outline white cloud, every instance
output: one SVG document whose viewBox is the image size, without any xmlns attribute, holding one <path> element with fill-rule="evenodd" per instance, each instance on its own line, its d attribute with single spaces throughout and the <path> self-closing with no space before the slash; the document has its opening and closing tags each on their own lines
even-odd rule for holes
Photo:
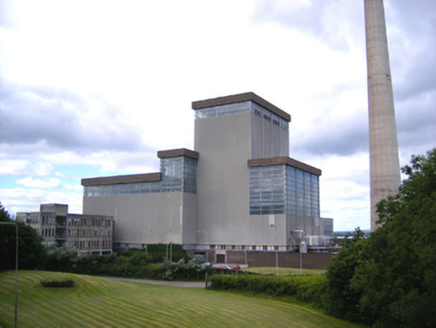
<svg viewBox="0 0 436 328">
<path fill-rule="evenodd" d="M 11 160 L 5 159 L 3 160 L 0 154 L 0 176 L 18 176 L 28 174 L 26 175 L 47 176 L 53 174 L 54 170 L 52 164 L 45 162 L 32 162 L 28 160 Z"/>
<path fill-rule="evenodd" d="M 16 180 L 16 183 L 22 185 L 27 188 L 49 189 L 56 189 L 60 187 L 61 186 L 60 179 L 56 178 L 34 179 L 36 178 L 27 177 L 25 178 Z"/>
<path fill-rule="evenodd" d="M 13 215 L 17 212 L 32 212 L 39 211 L 40 204 L 47 203 L 69 204 L 69 213 L 82 213 L 82 193 L 62 190 L 48 190 L 29 188 L 13 188 L 11 189 L 0 189 L 1 201 L 2 205 L 4 205 L 9 214 Z"/>
</svg>

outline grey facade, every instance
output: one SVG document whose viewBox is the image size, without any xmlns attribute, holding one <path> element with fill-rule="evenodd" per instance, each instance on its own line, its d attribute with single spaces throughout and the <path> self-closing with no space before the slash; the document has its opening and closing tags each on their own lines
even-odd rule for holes
<svg viewBox="0 0 436 328">
<path fill-rule="evenodd" d="M 244 250 L 259 251 L 295 251 L 304 237 L 312 248 L 323 248 L 324 236 L 332 234 L 332 219 L 320 219 L 319 196 L 319 179 L 321 170 L 289 158 L 289 129 L 290 115 L 251 92 L 237 95 L 193 102 L 192 107 L 195 111 L 195 131 L 194 150 L 180 149 L 157 152 L 161 162 L 160 172 L 148 174 L 82 179 L 84 189 L 83 214 L 97 214 L 113 216 L 115 221 L 114 246 L 122 249 L 143 247 L 147 244 L 160 243 L 182 243 L 186 249 L 198 252 L 213 251 L 216 257 L 225 260 L 227 252 Z"/>
<path fill-rule="evenodd" d="M 78 252 L 87 253 L 111 254 L 113 245 L 113 236 L 114 222 L 112 217 L 97 215 L 90 215 L 68 214 L 68 205 L 60 204 L 40 204 L 40 212 L 17 212 L 17 220 L 31 226 L 44 239 L 43 243 L 49 245 L 64 246 L 68 248 L 75 248 Z"/>
</svg>

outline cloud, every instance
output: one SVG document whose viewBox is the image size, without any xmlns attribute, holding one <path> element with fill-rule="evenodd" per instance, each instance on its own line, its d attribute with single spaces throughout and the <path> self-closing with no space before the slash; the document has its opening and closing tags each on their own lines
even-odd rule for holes
<svg viewBox="0 0 436 328">
<path fill-rule="evenodd" d="M 31 175 L 42 176 L 46 176 L 50 175 L 54 173 L 54 168 L 50 163 L 44 162 L 33 162 L 26 160 L 2 160 L 0 156 L 0 176 L 18 176 L 26 174 Z"/>
<path fill-rule="evenodd" d="M 347 52 L 350 48 L 351 44 L 362 39 L 363 34 L 361 29 L 356 22 L 363 22 L 363 3 L 354 2 L 351 4 L 345 1 L 330 1 L 302 0 L 289 2 L 284 0 L 278 1 L 266 1 L 256 0 L 256 9 L 251 20 L 267 23 L 275 23 L 289 29 L 296 29 L 315 38 L 337 50 Z"/>
<path fill-rule="evenodd" d="M 37 179 L 29 177 L 25 178 L 16 180 L 16 183 L 22 185 L 27 188 L 52 189 L 57 189 L 59 188 L 61 184 L 60 179 L 54 178 Z"/>
<path fill-rule="evenodd" d="M 68 149 L 83 153 L 88 153 L 92 151 L 111 150 L 118 149 L 126 151 L 132 151 L 137 150 L 141 139 L 139 133 L 128 124 L 124 122 L 119 112 L 100 98 L 89 95 L 83 96 L 62 90 L 40 87 L 10 86 L 0 89 L 0 144 L 35 144 L 42 141 L 49 146 L 60 149 Z"/>
<path fill-rule="evenodd" d="M 65 190 L 49 190 L 30 188 L 15 188 L 11 189 L 0 189 L 1 203 L 12 216 L 17 212 L 32 212 L 39 211 L 39 205 L 45 203 L 50 203 L 69 204 L 69 213 L 82 213 L 82 199 L 83 195 L 81 192 Z"/>
</svg>

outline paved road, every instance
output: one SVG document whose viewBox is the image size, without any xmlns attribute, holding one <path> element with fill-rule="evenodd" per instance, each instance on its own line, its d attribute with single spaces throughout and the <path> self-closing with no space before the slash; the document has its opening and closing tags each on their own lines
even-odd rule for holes
<svg viewBox="0 0 436 328">
<path fill-rule="evenodd" d="M 152 280 L 134 279 L 122 278 L 100 277 L 102 278 L 110 280 L 122 281 L 127 282 L 139 283 L 143 283 L 155 285 L 170 286 L 174 287 L 195 288 L 205 288 L 205 282 L 194 282 L 172 281 Z"/>
</svg>

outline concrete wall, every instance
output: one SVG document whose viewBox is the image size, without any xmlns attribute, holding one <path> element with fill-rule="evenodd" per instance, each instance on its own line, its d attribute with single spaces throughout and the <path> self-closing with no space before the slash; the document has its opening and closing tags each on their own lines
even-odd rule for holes
<svg viewBox="0 0 436 328">
<path fill-rule="evenodd" d="M 66 216 L 68 212 L 68 205 L 64 204 L 54 204 L 50 203 L 52 204 L 41 204 L 40 207 L 40 212 L 47 212 L 54 213 L 58 216 Z"/>
<path fill-rule="evenodd" d="M 307 217 L 295 216 L 287 215 L 288 226 L 287 224 L 288 229 L 287 234 L 288 232 L 288 238 L 291 238 L 290 233 L 294 230 L 304 230 L 306 236 L 309 235 L 324 235 L 324 221 L 319 218 Z"/>
<path fill-rule="evenodd" d="M 84 197 L 83 202 L 83 214 L 95 214 L 113 216 L 115 221 L 114 243 L 132 243 L 143 244 L 166 243 L 170 242 L 179 244 L 188 243 L 193 243 L 195 239 L 195 195 L 185 193 L 176 192 L 172 193 L 159 193 L 139 194 L 119 195 L 96 197 Z"/>
<path fill-rule="evenodd" d="M 242 113 L 232 115 L 195 120 L 195 144 L 194 149 L 199 152 L 197 184 L 197 228 L 208 233 L 198 235 L 198 243 L 218 244 L 238 244 L 245 243 L 249 213 L 249 169 L 246 163 L 251 154 L 251 113 Z"/>
<path fill-rule="evenodd" d="M 253 152 L 250 159 L 268 158 L 274 157 L 289 156 L 289 135 L 288 131 L 266 120 L 261 116 L 252 114 L 253 148 Z"/>
<path fill-rule="evenodd" d="M 242 245 L 269 245 L 286 244 L 286 220 L 285 215 L 275 215 L 274 227 L 271 227 L 268 215 L 249 215 L 249 168 L 246 162 L 252 158 L 252 153 L 267 153 L 271 155 L 287 155 L 287 151 L 283 148 L 276 148 L 276 154 L 271 149 L 271 131 L 267 131 L 268 137 L 265 144 L 258 140 L 253 152 L 253 122 L 264 119 L 256 116 L 253 121 L 253 114 L 248 112 L 218 117 L 196 120 L 195 125 L 195 144 L 194 149 L 200 153 L 198 164 L 197 189 L 197 228 L 202 232 L 197 235 L 197 244 Z M 273 129 L 278 129 L 273 134 L 277 139 L 280 134 L 286 149 L 288 145 L 287 130 L 285 139 L 282 129 L 274 125 Z M 257 134 L 263 134 L 259 130 Z M 257 125 L 262 126 L 258 121 Z M 269 124 L 264 124 L 264 128 Z"/>
<path fill-rule="evenodd" d="M 289 138 L 287 131 L 257 115 L 249 112 L 232 115 L 195 120 L 195 140 L 194 149 L 201 154 L 198 163 L 197 192 L 198 208 L 197 226 L 199 230 L 207 232 L 198 234 L 197 244 L 256 245 L 284 245 L 288 244 L 289 222 L 284 215 L 274 215 L 274 223 L 271 227 L 269 215 L 249 215 L 249 168 L 246 163 L 249 159 L 265 157 L 288 156 Z"/>
</svg>

